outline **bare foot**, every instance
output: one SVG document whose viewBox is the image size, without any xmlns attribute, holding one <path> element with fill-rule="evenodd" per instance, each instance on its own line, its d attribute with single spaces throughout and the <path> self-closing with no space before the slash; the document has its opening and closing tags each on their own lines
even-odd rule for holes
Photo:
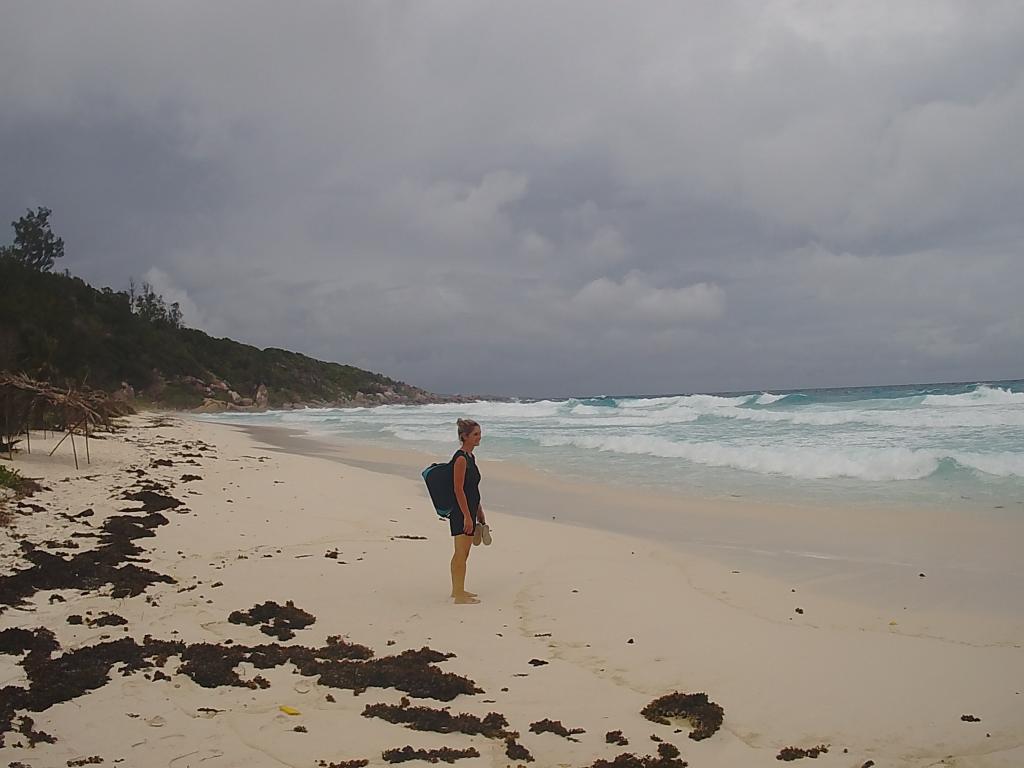
<svg viewBox="0 0 1024 768">
<path fill-rule="evenodd" d="M 462 595 L 470 597 L 478 597 L 478 594 L 467 591 L 463 591 Z M 456 594 L 454 592 L 449 596 L 455 599 L 456 595 Z"/>
<path fill-rule="evenodd" d="M 454 604 L 477 604 L 481 602 L 477 597 L 469 593 L 464 593 L 454 597 Z"/>
</svg>

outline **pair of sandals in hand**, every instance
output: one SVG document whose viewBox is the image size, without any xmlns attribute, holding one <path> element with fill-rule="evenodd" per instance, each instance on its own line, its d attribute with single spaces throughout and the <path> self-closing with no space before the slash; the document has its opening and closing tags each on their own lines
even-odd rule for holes
<svg viewBox="0 0 1024 768">
<path fill-rule="evenodd" d="M 490 545 L 492 541 L 491 533 L 489 527 L 486 523 L 480 523 L 474 526 L 473 541 L 474 546 L 482 544 L 486 545 Z"/>
</svg>

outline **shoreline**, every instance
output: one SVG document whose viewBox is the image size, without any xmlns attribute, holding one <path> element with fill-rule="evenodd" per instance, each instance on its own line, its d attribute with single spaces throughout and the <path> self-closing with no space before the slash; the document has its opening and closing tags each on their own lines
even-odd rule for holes
<svg viewBox="0 0 1024 768">
<path fill-rule="evenodd" d="M 477 458 L 483 474 L 485 507 L 502 515 L 563 524 L 653 541 L 686 555 L 712 561 L 731 570 L 738 568 L 772 580 L 813 583 L 821 599 L 844 601 L 852 618 L 883 611 L 903 617 L 911 605 L 920 612 L 920 621 L 912 623 L 914 633 L 972 642 L 990 640 L 996 625 L 997 642 L 1024 637 L 1024 602 L 1014 602 L 1011 595 L 1024 593 L 1024 561 L 1019 557 L 1024 538 L 1024 520 L 1010 514 L 984 513 L 965 516 L 961 510 L 857 506 L 816 506 L 767 502 L 746 498 L 713 500 L 561 478 L 515 462 L 487 460 L 485 445 Z M 312 455 L 420 484 L 420 469 L 436 459 L 418 451 L 387 448 L 351 439 L 328 439 L 295 426 L 227 425 L 277 449 L 297 455 Z M 969 614 L 986 624 L 985 632 L 967 632 L 960 615 L 942 616 L 938 609 Z M 918 584 L 922 571 L 930 581 Z"/>
<path fill-rule="evenodd" d="M 524 453 L 524 447 L 507 444 L 508 434 L 491 441 L 485 435 L 483 448 L 497 461 L 577 484 L 598 484 L 617 489 L 630 489 L 657 496 L 685 498 L 697 504 L 733 503 L 796 508 L 822 507 L 861 510 L 928 513 L 935 509 L 979 516 L 1024 516 L 1024 486 L 1019 487 L 1012 478 L 974 473 L 963 466 L 955 471 L 969 473 L 961 477 L 947 476 L 943 469 L 923 477 L 877 479 L 854 477 L 802 477 L 774 471 L 753 471 L 737 465 L 706 464 L 655 453 L 599 448 L 562 451 L 539 442 Z M 436 430 L 420 441 L 392 425 L 386 413 L 382 425 L 387 429 L 380 434 L 334 430 L 330 423 L 320 423 L 313 416 L 292 421 L 285 413 L 276 413 L 272 419 L 197 414 L 197 418 L 238 426 L 273 427 L 337 445 L 349 443 L 400 456 L 412 452 L 434 462 L 450 447 Z M 374 417 L 366 408 L 357 428 L 368 429 Z"/>
<path fill-rule="evenodd" d="M 428 647 L 455 657 L 426 666 L 471 679 L 482 692 L 441 701 L 374 684 L 358 695 L 287 664 L 259 667 L 243 659 L 234 670 L 247 683 L 261 677 L 270 686 L 200 685 L 175 653 L 164 665 L 124 675 L 114 669 L 96 689 L 28 714 L 56 743 L 17 747 L 23 736 L 7 734 L 5 757 L 39 767 L 94 755 L 128 764 L 294 766 L 357 758 L 381 766 L 386 748 L 475 748 L 480 755 L 458 765 L 514 765 L 503 741 L 476 735 L 416 731 L 362 715 L 365 704 L 413 704 L 475 715 L 500 712 L 541 766 L 583 766 L 624 753 L 653 755 L 652 734 L 678 747 L 693 768 L 774 765 L 781 748 L 830 745 L 815 765 L 969 766 L 1007 768 L 1024 762 L 1024 636 L 1019 593 L 989 583 L 990 594 L 975 596 L 974 614 L 945 592 L 939 569 L 926 575 L 876 570 L 874 582 L 858 581 L 854 572 L 822 573 L 836 562 L 803 557 L 801 573 L 784 557 L 743 554 L 665 535 L 632 536 L 583 525 L 564 513 L 551 520 L 511 512 L 581 493 L 481 458 L 485 498 L 508 496 L 488 505 L 495 545 L 473 549 L 467 585 L 484 598 L 479 606 L 453 606 L 446 597 L 450 538 L 430 509 L 418 475 L 388 474 L 340 460 L 340 450 L 312 440 L 314 456 L 293 453 L 226 425 L 172 415 L 132 417 L 126 432 L 96 445 L 92 464 L 75 474 L 68 455 L 45 458 L 46 441 L 32 441 L 41 453 L 17 458 L 14 467 L 41 477 L 48 489 L 27 500 L 4 539 L 3 560 L 8 572 L 27 568 L 24 542 L 63 558 L 89 553 L 93 536 L 129 506 L 123 495 L 151 482 L 180 502 L 148 536 L 137 539 L 140 566 L 170 579 L 117 599 L 108 587 L 41 589 L 0 613 L 0 628 L 48 629 L 65 654 L 116 639 L 171 641 L 215 646 L 217 658 L 255 646 L 321 648 L 333 635 L 369 647 L 379 659 Z M 690 741 L 686 721 L 655 725 L 638 714 L 652 700 L 675 691 L 704 692 L 725 709 L 723 727 L 706 740 Z M 269 600 L 293 603 L 316 619 L 291 640 L 276 641 L 227 617 Z M 685 510 L 687 524 L 758 541 L 764 511 L 735 506 Z M 23 655 L 0 654 L 1 684 L 24 686 Z M 528 728 L 546 717 L 585 730 L 574 741 Z M 589 503 L 614 509 L 621 497 L 590 488 Z M 886 603 L 898 593 L 913 599 L 893 618 Z M 621 729 L 630 746 L 608 744 L 603 734 Z M 105 627 L 95 620 L 114 612 L 125 624 Z M 840 596 L 850 579 L 856 582 L 856 601 Z M 385 457 L 361 446 L 363 457 L 386 465 Z"/>
</svg>

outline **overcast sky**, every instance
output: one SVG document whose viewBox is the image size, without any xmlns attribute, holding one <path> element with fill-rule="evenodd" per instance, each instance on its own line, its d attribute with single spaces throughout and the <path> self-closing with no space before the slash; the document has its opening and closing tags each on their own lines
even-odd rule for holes
<svg viewBox="0 0 1024 768">
<path fill-rule="evenodd" d="M 704 391 L 1024 377 L 1024 3 L 983 1 L 521 2 L 57 2 L 0 0 L 0 243 L 14 237 L 6 223 L 39 204 L 53 208 L 52 226 L 67 242 L 63 267 L 100 287 L 145 279 L 182 306 L 186 324 L 263 347 L 277 346 L 378 371 L 434 391 L 536 396 Z"/>
</svg>

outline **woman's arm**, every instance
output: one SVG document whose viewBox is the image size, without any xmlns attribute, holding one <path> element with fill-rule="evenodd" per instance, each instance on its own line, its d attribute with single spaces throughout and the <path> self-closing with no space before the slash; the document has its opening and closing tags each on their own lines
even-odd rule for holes
<svg viewBox="0 0 1024 768">
<path fill-rule="evenodd" d="M 460 455 L 456 458 L 453 469 L 453 477 L 455 497 L 464 519 L 463 533 L 470 536 L 473 532 L 473 523 L 464 489 L 464 484 L 467 465 L 467 461 L 465 457 Z"/>
<path fill-rule="evenodd" d="M 482 503 L 478 505 L 478 522 L 486 525 L 486 520 L 483 507 L 482 508 Z"/>
</svg>

